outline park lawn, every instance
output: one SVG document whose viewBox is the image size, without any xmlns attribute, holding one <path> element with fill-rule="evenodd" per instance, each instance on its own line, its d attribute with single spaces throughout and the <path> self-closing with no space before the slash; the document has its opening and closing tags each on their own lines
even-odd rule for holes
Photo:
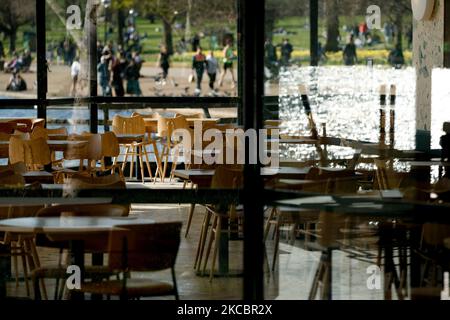
<svg viewBox="0 0 450 320">
<path fill-rule="evenodd" d="M 303 64 L 309 60 L 309 44 L 310 40 L 309 29 L 309 21 L 308 17 L 290 17 L 276 21 L 275 25 L 275 29 L 283 28 L 286 32 L 285 34 L 274 34 L 273 39 L 273 44 L 280 44 L 283 38 L 288 38 L 294 47 L 293 60 Z M 147 64 L 155 64 L 157 59 L 161 42 L 163 35 L 162 23 L 157 19 L 153 25 L 148 19 L 137 17 L 137 28 L 142 38 L 141 42 L 143 50 L 142 55 Z M 358 55 L 360 59 L 360 63 L 366 63 L 367 58 L 372 58 L 375 64 L 386 64 L 390 48 L 383 43 L 375 45 L 358 50 Z M 227 29 L 234 33 L 236 32 L 236 24 L 224 25 L 213 21 L 204 24 L 200 27 L 196 26 L 192 26 L 192 34 L 199 33 L 205 34 L 205 37 L 200 41 L 205 50 L 210 50 L 211 46 L 211 42 L 208 33 L 213 30 Z M 67 35 L 65 27 L 59 20 L 49 19 L 47 26 L 47 43 L 54 42 L 58 43 Z M 346 41 L 345 33 L 342 29 L 344 25 L 355 25 L 364 20 L 364 17 L 340 17 L 341 32 L 342 38 L 340 46 L 343 47 Z M 172 59 L 173 63 L 184 65 L 191 62 L 193 52 L 187 52 L 183 54 L 175 54 Z M 342 64 L 342 53 L 327 53 L 328 60 L 323 63 L 328 65 Z M 17 46 L 18 50 L 22 50 L 24 46 L 24 32 L 30 30 L 30 26 L 25 26 L 19 30 Z M 173 27 L 173 38 L 174 48 L 184 34 L 184 30 Z M 319 41 L 324 45 L 325 20 L 322 16 L 319 21 Z M 98 24 L 98 39 L 103 43 L 105 38 L 104 29 L 104 23 L 101 18 Z M 113 26 L 113 33 L 108 35 L 108 40 L 115 40 L 117 37 L 117 26 Z M 412 59 L 412 53 L 407 50 L 404 53 L 407 64 L 410 64 Z M 220 49 L 214 51 L 218 58 L 222 58 L 222 51 Z M 381 31 L 374 31 L 384 40 Z M 189 51 L 191 46 L 188 46 Z"/>
</svg>

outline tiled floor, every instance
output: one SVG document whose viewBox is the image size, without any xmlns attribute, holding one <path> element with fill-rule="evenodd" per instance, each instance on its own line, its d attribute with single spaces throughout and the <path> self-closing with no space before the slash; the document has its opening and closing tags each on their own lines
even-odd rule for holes
<svg viewBox="0 0 450 320">
<path fill-rule="evenodd" d="M 242 278 L 216 278 L 210 283 L 209 278 L 197 276 L 193 268 L 194 259 L 204 212 L 202 207 L 197 207 L 191 229 L 188 237 L 184 239 L 184 229 L 188 214 L 189 206 L 176 204 L 172 205 L 133 205 L 132 214 L 144 216 L 159 221 L 180 221 L 184 222 L 182 241 L 177 261 L 176 268 L 180 297 L 182 299 L 242 299 Z M 298 240 L 295 246 L 288 245 L 283 236 L 280 248 L 277 271 L 267 273 L 266 282 L 266 298 L 271 299 L 307 299 L 309 291 L 318 263 L 320 255 L 318 252 L 306 251 Z M 368 263 L 349 259 L 343 252 L 336 251 L 333 255 L 333 299 L 362 299 L 366 300 L 382 299 L 383 295 L 382 290 L 368 290 L 367 285 L 367 280 L 370 275 L 367 272 Z M 231 269 L 242 269 L 242 258 L 243 250 L 241 241 L 233 241 L 230 246 Z M 57 255 L 55 250 L 45 249 L 39 249 L 42 264 L 55 263 Z M 26 295 L 24 283 L 20 283 L 17 289 L 14 282 L 9 282 L 8 287 L 8 294 L 15 296 L 22 296 Z M 135 274 L 134 277 L 153 277 L 170 279 L 169 273 L 160 273 L 156 274 Z M 271 264 L 272 258 L 272 239 L 267 242 L 267 255 Z M 46 281 L 50 297 L 53 297 L 54 280 Z"/>
</svg>

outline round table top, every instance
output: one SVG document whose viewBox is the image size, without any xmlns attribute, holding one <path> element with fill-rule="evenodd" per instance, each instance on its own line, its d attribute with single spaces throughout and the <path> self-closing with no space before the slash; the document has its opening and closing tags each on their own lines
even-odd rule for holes
<svg viewBox="0 0 450 320">
<path fill-rule="evenodd" d="M 78 217 L 69 216 L 65 217 L 35 217 L 19 218 L 0 220 L 0 231 L 19 233 L 61 234 L 74 233 L 74 234 L 102 232 L 109 231 L 117 226 L 133 225 L 140 224 L 142 225 L 155 223 L 155 221 L 150 219 L 144 219 L 137 216 L 119 217 Z"/>
</svg>

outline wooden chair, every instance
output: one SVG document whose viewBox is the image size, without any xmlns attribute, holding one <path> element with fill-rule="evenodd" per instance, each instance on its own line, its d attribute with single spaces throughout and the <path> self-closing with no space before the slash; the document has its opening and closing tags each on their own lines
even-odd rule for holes
<svg viewBox="0 0 450 320">
<path fill-rule="evenodd" d="M 116 135 L 112 132 L 107 132 L 101 135 L 101 150 L 102 150 L 101 154 L 100 165 L 101 165 L 100 169 L 94 169 L 97 171 L 106 172 L 110 171 L 112 175 L 117 171 L 122 179 L 124 179 L 122 168 L 117 162 L 117 160 L 120 154 L 120 146 Z M 114 159 L 114 161 L 110 164 L 107 163 L 106 159 Z"/>
<path fill-rule="evenodd" d="M 29 273 L 36 268 L 40 267 L 40 261 L 36 249 L 34 241 L 34 236 L 18 233 L 4 232 L 0 241 L 0 245 L 6 246 L 10 247 L 10 255 L 13 259 L 13 264 L 16 281 L 16 288 L 19 284 L 18 258 L 21 258 L 25 284 L 26 288 L 27 296 L 30 297 Z M 0 206 L 0 219 L 8 219 L 24 217 L 33 217 L 43 207 L 34 205 L 30 206 L 22 205 L 24 206 Z M 19 189 L 25 187 L 25 179 L 19 174 L 14 173 L 14 171 L 3 171 L 0 176 L 0 188 L 10 188 Z"/>
<path fill-rule="evenodd" d="M 35 126 L 30 135 L 31 139 L 42 138 L 49 140 L 49 135 L 55 135 L 68 136 L 68 133 L 67 128 L 63 127 L 59 128 L 49 129 L 39 126 Z"/>
<path fill-rule="evenodd" d="M 64 241 L 51 241 L 45 236 L 37 235 L 36 240 L 36 246 L 41 247 L 54 248 L 59 249 L 59 259 L 57 265 L 48 265 L 35 269 L 32 274 L 35 296 L 36 300 L 40 298 L 40 293 L 37 284 L 39 280 L 48 278 L 56 280 L 55 293 L 55 300 L 62 297 L 65 284 L 63 280 L 62 284 L 63 288 L 60 288 L 60 280 L 67 278 L 67 271 L 68 261 L 63 262 L 63 250 L 69 249 L 69 243 Z M 43 208 L 37 212 L 37 217 L 58 217 L 62 216 L 66 217 L 70 216 L 79 217 L 125 217 L 129 215 L 129 207 L 120 205 L 104 204 L 96 204 L 94 205 L 56 205 Z M 92 235 L 85 242 L 85 251 L 88 253 L 102 253 L 107 251 L 108 245 L 108 241 L 102 236 Z M 99 274 L 101 271 L 105 277 L 109 277 L 111 273 L 103 268 L 94 266 L 96 267 L 87 267 L 87 276 L 94 274 Z"/>
<path fill-rule="evenodd" d="M 8 134 L 9 135 L 13 134 L 17 127 L 17 124 L 9 122 L 1 122 L 0 125 L 0 133 Z"/>
<path fill-rule="evenodd" d="M 384 160 L 374 159 L 374 163 L 376 167 L 376 182 L 379 190 L 387 190 L 398 189 L 402 182 L 400 175 L 396 174 L 389 165 L 390 161 L 388 160 Z"/>
<path fill-rule="evenodd" d="M 95 294 L 100 294 L 118 296 L 123 300 L 135 298 L 173 295 L 177 301 L 179 298 L 174 267 L 180 243 L 180 233 L 182 224 L 178 222 L 172 223 L 158 223 L 146 225 L 135 225 L 117 226 L 117 229 L 112 231 L 109 238 L 109 252 L 108 266 L 111 271 L 120 271 L 123 277 L 119 280 L 109 280 L 101 282 L 84 282 L 81 286 L 81 292 Z M 171 270 L 172 283 L 130 277 L 130 272 L 135 271 L 143 272 L 147 271 L 152 272 L 167 270 Z"/>
<path fill-rule="evenodd" d="M 52 165 L 50 150 L 46 140 L 42 138 L 30 140 L 24 140 L 13 136 L 10 138 L 9 149 L 9 160 L 10 164 L 15 164 L 21 162 L 25 164 L 29 170 L 34 170 L 32 171 L 41 170 L 44 166 Z"/>
<path fill-rule="evenodd" d="M 9 123 L 17 125 L 16 126 L 16 130 L 18 130 L 25 133 L 31 133 L 33 125 L 33 120 L 29 119 L 16 119 L 8 121 Z"/>
<path fill-rule="evenodd" d="M 264 241 L 266 241 L 273 225 L 274 229 L 274 253 L 272 263 L 272 269 L 275 270 L 278 255 L 281 230 L 285 229 L 290 231 L 292 240 L 295 240 L 297 226 L 303 225 L 303 228 L 298 230 L 298 234 L 304 234 L 304 245 L 307 249 L 312 237 L 317 238 L 318 234 L 314 227 L 318 224 L 319 210 L 297 209 L 293 209 L 289 207 L 277 207 L 272 209 L 266 221 L 264 235 Z M 293 191 L 300 191 L 320 195 L 343 195 L 356 194 L 357 188 L 357 181 L 354 170 L 332 170 L 324 168 L 312 168 L 304 180 L 311 181 L 305 184 L 295 185 L 295 182 L 278 182 L 274 185 L 276 189 L 287 189 Z"/>
<path fill-rule="evenodd" d="M 216 261 L 221 234 L 223 232 L 229 232 L 228 227 L 225 231 L 222 226 L 223 219 L 227 219 L 231 223 L 235 225 L 237 221 L 237 227 L 234 232 L 239 232 L 239 224 L 242 219 L 242 214 L 237 208 L 236 204 L 230 204 L 224 207 L 211 205 L 206 206 L 207 211 L 203 223 L 198 247 L 194 267 L 200 268 L 203 259 L 203 255 L 208 234 L 209 224 L 212 221 L 209 233 L 209 241 L 206 250 L 206 255 L 203 264 L 202 273 L 205 273 L 209 257 L 212 249 L 213 256 L 210 271 L 210 281 L 212 281 L 214 274 Z M 243 170 L 235 167 L 229 167 L 224 165 L 217 167 L 211 184 L 211 189 L 231 189 L 236 190 L 242 187 L 243 181 Z"/>
<path fill-rule="evenodd" d="M 42 138 L 46 140 L 46 141 L 49 140 L 49 135 L 53 134 L 55 135 L 68 136 L 68 132 L 66 128 L 47 129 L 43 127 L 39 126 L 35 126 L 33 130 L 30 135 L 30 139 L 35 139 Z M 51 153 L 52 162 L 53 166 L 57 166 L 62 167 L 63 165 L 63 159 L 56 159 L 56 154 L 53 150 Z"/>
<path fill-rule="evenodd" d="M 140 141 L 133 141 L 123 144 L 125 148 L 125 158 L 121 168 L 123 172 L 130 156 L 131 157 L 130 170 L 130 178 L 132 178 L 134 166 L 135 157 L 139 157 L 142 180 L 145 184 L 144 165 L 144 159 L 145 161 L 147 170 L 150 178 L 153 178 L 147 148 L 147 146 L 152 145 L 158 162 L 159 164 L 157 153 L 156 141 L 150 137 L 146 137 L 146 131 L 145 122 L 142 116 L 124 117 L 117 115 L 113 119 L 113 132 L 117 135 L 123 134 L 142 135 L 145 137 Z"/>
<path fill-rule="evenodd" d="M 39 119 L 33 119 L 32 122 L 32 132 L 36 127 L 40 127 L 44 128 L 45 127 L 45 123 L 46 123 L 45 119 L 37 118 Z"/>
</svg>

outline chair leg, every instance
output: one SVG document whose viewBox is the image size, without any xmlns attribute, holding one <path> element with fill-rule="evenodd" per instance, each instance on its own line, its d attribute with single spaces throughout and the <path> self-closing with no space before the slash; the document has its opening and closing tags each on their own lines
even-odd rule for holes
<svg viewBox="0 0 450 320">
<path fill-rule="evenodd" d="M 17 255 L 14 254 L 12 257 L 13 257 L 13 266 L 15 275 L 16 287 L 17 289 L 19 286 L 19 276 L 18 263 L 18 259 Z"/>
<path fill-rule="evenodd" d="M 211 250 L 215 235 L 217 223 L 218 223 L 218 217 L 216 216 L 214 216 L 212 225 L 209 239 L 208 246 L 206 250 L 206 255 L 205 260 L 203 265 L 202 274 L 204 274 L 206 270 L 207 264 Z"/>
<path fill-rule="evenodd" d="M 27 258 L 26 253 L 24 249 L 22 249 L 22 253 L 21 256 L 23 269 L 24 277 L 26 288 L 27 296 L 30 297 L 30 289 L 29 285 L 27 261 L 26 260 Z"/>
<path fill-rule="evenodd" d="M 201 264 L 208 233 L 209 225 L 211 218 L 211 214 L 207 209 L 206 211 L 201 232 L 195 260 L 194 269 L 196 268 L 198 272 L 199 271 L 200 271 Z"/>
<path fill-rule="evenodd" d="M 159 150 L 155 141 L 153 139 L 152 143 L 153 149 L 153 153 L 154 153 L 157 165 L 157 168 L 155 174 L 155 184 L 157 178 L 159 174 L 160 178 L 162 176 L 161 172 L 162 168 L 161 163 L 161 156 L 159 152 Z"/>
<path fill-rule="evenodd" d="M 318 287 L 322 276 L 323 270 L 324 265 L 323 267 L 322 257 L 321 257 L 315 274 L 309 296 L 308 300 L 314 300 L 317 294 Z"/>
<path fill-rule="evenodd" d="M 176 276 L 174 268 L 171 268 L 171 273 L 173 282 L 174 292 L 175 300 L 177 300 L 178 302 L 179 298 L 178 287 L 177 285 Z"/>
<path fill-rule="evenodd" d="M 214 275 L 215 267 L 217 256 L 218 250 L 220 243 L 221 233 L 222 231 L 221 226 L 222 224 L 221 217 L 218 217 L 217 220 L 218 220 L 215 233 L 214 245 L 212 261 L 211 267 L 209 280 L 212 282 Z"/>
<path fill-rule="evenodd" d="M 153 179 L 153 175 L 151 169 L 150 162 L 148 154 L 148 151 L 146 150 L 146 146 L 142 146 L 142 151 L 145 157 L 144 159 L 146 164 L 146 166 L 150 179 Z M 156 180 L 156 177 L 155 178 Z"/>
<path fill-rule="evenodd" d="M 265 226 L 264 235 L 264 243 L 267 239 L 268 235 L 270 231 L 271 224 L 271 220 L 275 217 L 275 214 L 276 208 L 272 208 L 272 210 L 271 210 L 267 221 Z"/>
<path fill-rule="evenodd" d="M 134 168 L 135 159 L 137 152 L 137 147 L 133 146 L 131 148 L 131 157 L 130 172 L 130 176 L 129 174 L 130 179 L 132 179 Z"/>
<path fill-rule="evenodd" d="M 33 281 L 34 295 L 34 299 L 37 300 L 42 300 L 41 293 L 39 287 L 39 283 L 40 279 L 38 277 L 34 276 L 33 277 Z"/>
<path fill-rule="evenodd" d="M 136 147 L 138 151 L 138 155 L 139 159 L 140 168 L 142 183 L 145 183 L 144 165 L 143 156 L 143 149 L 142 151 L 143 146 L 139 146 L 137 147 Z"/>
<path fill-rule="evenodd" d="M 188 219 L 185 235 L 185 238 L 187 238 L 191 225 L 195 209 L 195 203 L 192 203 L 190 207 L 190 209 Z"/>
<path fill-rule="evenodd" d="M 40 268 L 41 264 L 40 265 L 40 261 L 35 244 L 33 240 L 32 239 L 28 239 L 27 241 L 30 248 L 31 252 L 34 262 L 36 268 Z M 45 279 L 41 279 L 41 285 L 44 299 L 47 300 L 48 300 L 47 292 L 45 283 Z"/>
<path fill-rule="evenodd" d="M 164 154 L 165 159 L 162 172 L 162 182 L 164 182 L 167 170 L 170 153 L 170 149 L 169 148 L 165 146 L 163 152 L 163 156 Z"/>
<path fill-rule="evenodd" d="M 128 160 L 129 154 L 130 146 L 127 145 L 125 151 L 125 155 L 124 162 L 122 164 L 122 172 L 126 171 L 125 170 L 126 165 Z"/>
<path fill-rule="evenodd" d="M 275 271 L 277 257 L 278 255 L 279 246 L 280 236 L 280 229 L 279 221 L 275 226 L 275 235 L 274 246 L 274 250 L 272 266 L 272 270 Z"/>
<path fill-rule="evenodd" d="M 174 172 L 176 169 L 178 161 L 178 159 L 180 155 L 180 148 L 181 147 L 177 146 L 175 148 L 174 158 L 173 156 L 172 163 L 170 173 L 170 183 L 173 180 L 174 176 Z"/>
</svg>

